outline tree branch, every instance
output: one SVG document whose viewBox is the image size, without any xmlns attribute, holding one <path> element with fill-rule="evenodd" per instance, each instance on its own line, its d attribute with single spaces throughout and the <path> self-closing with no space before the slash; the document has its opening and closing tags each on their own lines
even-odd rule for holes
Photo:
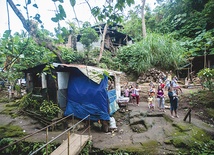
<svg viewBox="0 0 214 155">
<path fill-rule="evenodd" d="M 8 2 L 10 6 L 18 17 L 22 23 L 24 28 L 25 28 L 29 33 L 30 29 L 29 25 L 27 21 L 21 13 L 17 8 L 13 2 L 12 0 L 7 0 L 7 2 Z"/>
<path fill-rule="evenodd" d="M 12 0 L 7 0 L 7 1 L 13 10 L 16 15 L 17 15 L 21 22 L 22 22 L 23 26 L 32 37 L 38 45 L 42 46 L 47 48 L 55 54 L 59 59 L 62 63 L 65 63 L 63 59 L 61 57 L 60 53 L 61 53 L 59 49 L 50 42 L 44 41 L 42 40 L 44 39 L 40 38 L 36 35 L 37 29 L 35 29 L 35 23 L 32 22 L 25 19 L 25 18 L 22 14 L 17 8 L 13 2 Z M 45 42 L 45 45 L 44 43 Z"/>
</svg>

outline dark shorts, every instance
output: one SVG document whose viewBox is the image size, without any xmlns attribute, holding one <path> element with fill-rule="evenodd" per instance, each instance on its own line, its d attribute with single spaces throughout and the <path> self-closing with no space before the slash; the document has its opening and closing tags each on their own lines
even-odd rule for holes
<svg viewBox="0 0 214 155">
<path fill-rule="evenodd" d="M 176 110 L 177 110 L 178 104 L 178 99 L 174 99 L 171 103 L 170 101 L 170 109 L 171 111 Z"/>
</svg>

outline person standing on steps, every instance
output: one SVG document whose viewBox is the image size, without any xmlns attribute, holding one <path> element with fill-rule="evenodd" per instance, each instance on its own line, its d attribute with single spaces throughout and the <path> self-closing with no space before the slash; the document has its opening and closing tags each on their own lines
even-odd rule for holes
<svg viewBox="0 0 214 155">
<path fill-rule="evenodd" d="M 151 82 L 149 86 L 150 86 L 150 87 L 148 91 L 148 95 L 150 95 L 153 99 L 153 100 L 154 104 L 153 102 L 154 106 L 155 106 L 156 102 L 155 104 L 155 86 L 153 83 L 151 86 Z M 154 108 L 155 108 L 156 107 L 154 107 Z"/>
<path fill-rule="evenodd" d="M 162 85 L 159 85 L 157 91 L 157 99 L 159 111 L 161 111 L 165 112 L 165 103 L 164 105 L 165 101 L 164 96 L 164 92 L 161 86 Z"/>
<path fill-rule="evenodd" d="M 134 105 L 136 97 L 135 86 L 131 85 L 130 90 L 131 94 L 130 96 L 130 100 Z"/>
<path fill-rule="evenodd" d="M 170 108 L 171 116 L 172 118 L 177 117 L 178 118 L 179 117 L 177 113 L 178 101 L 178 94 L 176 88 L 175 90 L 171 87 L 169 87 L 168 92 L 168 96 L 170 100 Z M 174 116 L 173 114 L 173 110 L 175 114 Z"/>
<path fill-rule="evenodd" d="M 136 97 L 135 95 L 136 99 L 136 103 L 138 107 L 139 105 L 139 98 L 140 100 L 139 94 L 140 90 L 137 84 L 134 90 L 135 92 Z"/>
<path fill-rule="evenodd" d="M 171 69 L 167 76 L 167 78 L 170 82 L 171 84 L 172 78 L 172 72 Z"/>
<path fill-rule="evenodd" d="M 165 81 L 165 90 L 168 90 L 171 85 L 172 77 L 172 71 L 170 70 L 169 74 L 167 71 L 166 75 L 167 73 L 167 77 Z"/>
</svg>

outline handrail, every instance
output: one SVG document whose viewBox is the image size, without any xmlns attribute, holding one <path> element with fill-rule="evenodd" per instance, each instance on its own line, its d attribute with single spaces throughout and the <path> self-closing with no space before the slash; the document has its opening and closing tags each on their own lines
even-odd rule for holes
<svg viewBox="0 0 214 155">
<path fill-rule="evenodd" d="M 55 122 L 54 122 L 47 126 L 39 130 L 24 137 L 8 145 L 3 147 L 4 148 L 0 148 L 0 151 L 6 149 L 6 148 L 15 144 L 28 138 L 46 129 L 47 129 L 46 136 L 47 137 L 48 128 L 56 124 L 57 123 L 58 123 L 67 118 L 71 116 L 75 116 L 74 115 L 73 113 L 69 115 L 65 117 L 64 117 L 61 119 Z"/>
<path fill-rule="evenodd" d="M 35 154 L 36 153 L 42 149 L 55 140 L 61 136 L 69 131 L 73 128 L 74 128 L 83 121 L 88 118 L 89 118 L 88 121 L 89 119 L 89 135 L 90 135 L 90 115 L 87 115 L 87 116 L 72 126 L 67 129 L 63 132 L 59 134 L 59 135 L 52 139 L 48 142 L 35 151 L 30 154 L 31 155 Z M 69 133 L 68 135 L 70 135 Z M 68 150 L 69 152 L 69 149 Z"/>
</svg>

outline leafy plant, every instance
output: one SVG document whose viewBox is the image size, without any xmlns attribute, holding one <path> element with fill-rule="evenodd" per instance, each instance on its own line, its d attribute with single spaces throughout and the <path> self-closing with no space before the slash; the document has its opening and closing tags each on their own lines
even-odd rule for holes
<svg viewBox="0 0 214 155">
<path fill-rule="evenodd" d="M 60 109 L 57 104 L 52 103 L 54 102 L 49 101 L 49 102 L 45 100 L 44 100 L 41 105 L 39 111 L 40 109 L 41 114 L 47 117 L 52 117 L 57 116 L 57 115 L 60 111 Z"/>
<path fill-rule="evenodd" d="M 41 104 L 41 103 L 36 100 L 32 98 L 32 94 L 30 93 L 25 95 L 21 98 L 21 99 L 17 101 L 19 104 L 19 108 L 24 110 L 28 109 L 29 110 L 34 109 L 32 110 L 37 111 L 39 108 Z"/>
<path fill-rule="evenodd" d="M 61 48 L 60 46 L 61 51 L 61 55 L 63 60 L 67 63 L 71 63 L 84 64 L 85 61 L 84 54 L 83 52 L 77 52 L 67 48 Z"/>
<path fill-rule="evenodd" d="M 81 35 L 80 42 L 83 44 L 87 51 L 89 51 L 91 47 L 91 44 L 96 41 L 98 40 L 98 35 L 96 31 L 90 27 L 86 27 L 88 28 L 84 28 L 81 32 L 82 33 Z"/>
<path fill-rule="evenodd" d="M 210 140 L 209 142 L 203 143 L 195 143 L 195 147 L 190 150 L 190 153 L 193 155 L 195 154 L 202 155 L 214 154 L 213 148 L 214 146 L 214 140 Z"/>
<path fill-rule="evenodd" d="M 202 81 L 203 86 L 209 90 L 211 91 L 214 90 L 214 81 L 213 83 L 214 77 L 214 69 L 206 68 L 201 70 L 200 70 L 197 75 Z"/>
<path fill-rule="evenodd" d="M 45 144 L 42 142 L 32 142 L 22 141 L 20 142 L 15 144 L 1 151 L 0 150 L 0 154 L 8 155 L 15 154 L 24 155 L 29 154 L 36 150 Z M 0 140 L 0 148 L 3 148 L 5 146 L 9 145 L 9 144 L 14 142 L 14 140 L 10 138 L 4 138 Z M 52 143 L 48 145 L 48 155 L 60 145 L 56 143 Z M 43 149 L 37 153 L 35 154 L 39 155 L 37 154 L 42 155 L 40 154 L 46 155 L 46 148 Z"/>
<path fill-rule="evenodd" d="M 30 111 L 31 110 L 37 113 L 43 115 L 41 116 L 47 117 L 51 119 L 57 116 L 57 115 L 60 111 L 60 109 L 57 104 L 55 104 L 51 101 L 43 100 L 42 102 L 41 99 L 34 98 L 32 95 L 33 94 L 28 93 L 30 94 L 25 95 L 23 98 L 18 101 L 21 104 L 19 105 L 20 109 L 22 109 L 26 110 L 26 109 Z"/>
</svg>

